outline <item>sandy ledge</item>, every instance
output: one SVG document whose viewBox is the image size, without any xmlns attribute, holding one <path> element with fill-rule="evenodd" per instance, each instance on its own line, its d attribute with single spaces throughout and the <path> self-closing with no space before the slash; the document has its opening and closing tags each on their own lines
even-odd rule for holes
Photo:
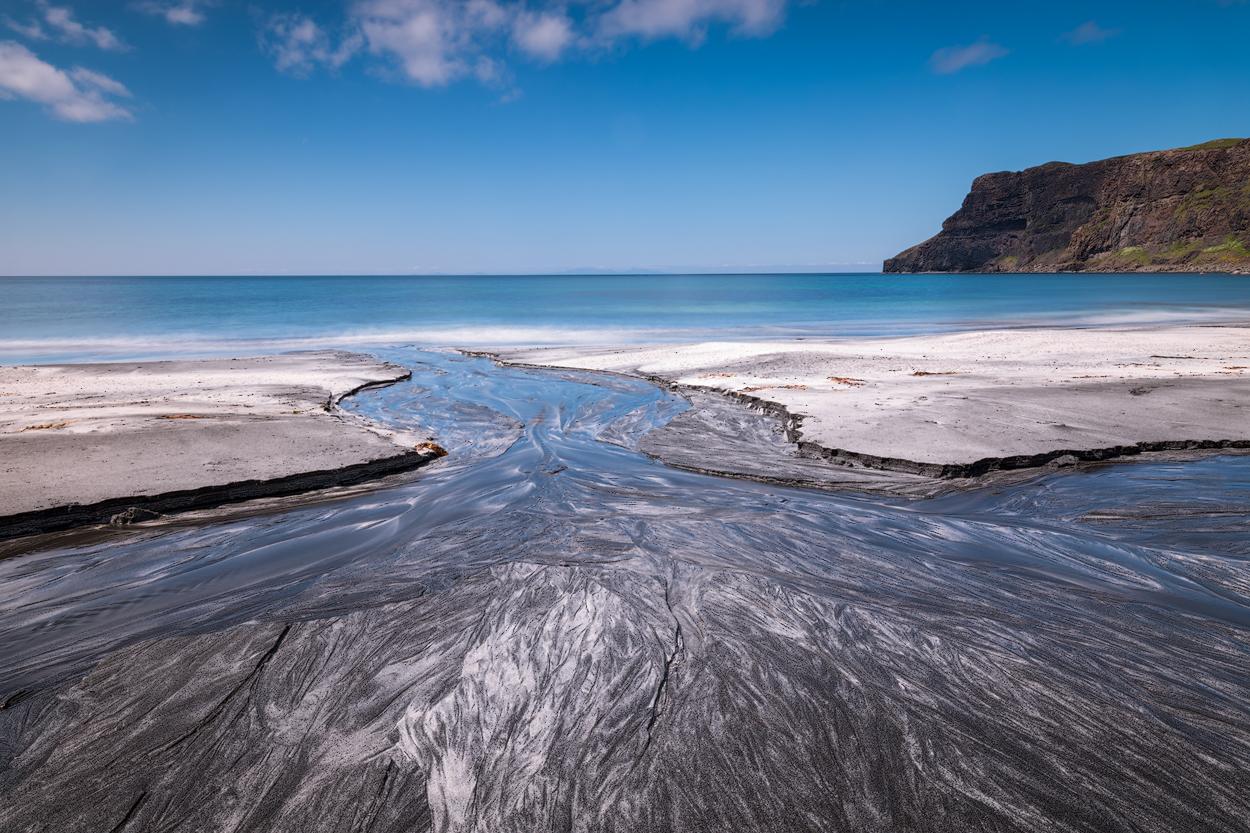
<svg viewBox="0 0 1250 833">
<path fill-rule="evenodd" d="M 904 337 L 603 347 L 501 349 L 492 354 L 505 362 L 637 375 L 676 386 L 697 406 L 653 434 L 646 452 L 682 467 L 758 477 L 776 469 L 778 481 L 836 484 L 846 488 L 931 491 L 932 481 L 1160 451 L 1250 448 L 1250 325 L 1139 328 L 1023 329 Z M 763 435 L 735 445 L 727 400 L 751 406 L 774 420 L 773 433 L 783 433 L 786 452 L 779 455 Z M 697 435 L 719 437 L 716 451 L 697 463 L 689 445 Z"/>
<path fill-rule="evenodd" d="M 247 358 L 160 362 L 2 367 L 0 376 L 0 539 L 94 523 L 139 521 L 160 513 L 349 484 L 413 468 L 435 458 L 435 452 L 415 448 L 421 438 L 398 435 L 345 415 L 334 406 L 345 396 L 367 387 L 390 384 L 408 378 L 410 371 L 363 355 L 330 351 Z"/>
</svg>

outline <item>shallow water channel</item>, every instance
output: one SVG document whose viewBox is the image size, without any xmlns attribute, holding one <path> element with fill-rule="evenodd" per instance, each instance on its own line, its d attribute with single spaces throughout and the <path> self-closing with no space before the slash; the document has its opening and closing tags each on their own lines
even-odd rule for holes
<svg viewBox="0 0 1250 833">
<path fill-rule="evenodd" d="M 792 489 L 677 470 L 637 452 L 639 438 L 688 406 L 649 384 L 589 374 L 510 368 L 453 353 L 397 349 L 375 354 L 414 369 L 411 381 L 354 397 L 350 410 L 437 439 L 453 453 L 397 486 L 277 511 L 67 539 L 0 560 L 0 828 L 7 830 L 492 831 L 1245 830 L 1250 809 L 1250 456 L 1182 463 L 1135 462 L 1044 475 L 1026 484 L 918 500 Z"/>
</svg>

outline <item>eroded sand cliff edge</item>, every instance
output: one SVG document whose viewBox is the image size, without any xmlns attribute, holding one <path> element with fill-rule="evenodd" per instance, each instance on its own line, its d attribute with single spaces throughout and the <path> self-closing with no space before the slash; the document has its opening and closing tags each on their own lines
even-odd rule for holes
<svg viewBox="0 0 1250 833">
<path fill-rule="evenodd" d="M 271 356 L 177 361 L 0 367 L 0 540 L 96 523 L 134 523 L 167 513 L 348 485 L 416 468 L 444 453 L 436 445 L 355 419 L 336 407 L 341 399 L 365 388 L 388 385 L 409 378 L 409 370 L 361 354 L 322 351 Z"/>
</svg>

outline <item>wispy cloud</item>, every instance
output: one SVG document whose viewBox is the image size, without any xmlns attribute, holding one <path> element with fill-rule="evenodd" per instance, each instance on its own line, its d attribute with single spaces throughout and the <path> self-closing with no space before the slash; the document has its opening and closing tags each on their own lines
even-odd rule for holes
<svg viewBox="0 0 1250 833">
<path fill-rule="evenodd" d="M 324 27 L 303 15 L 276 15 L 269 20 L 264 37 L 280 70 L 307 72 L 315 65 L 339 66 L 356 51 L 375 56 L 392 67 L 402 79 L 426 87 L 441 86 L 467 76 L 492 84 L 507 79 L 506 54 L 512 52 L 545 64 L 578 54 L 591 54 L 618 48 L 629 42 L 676 38 L 697 47 L 706 37 L 709 26 L 722 24 L 739 37 L 764 37 L 776 31 L 784 21 L 788 0 L 576 0 L 567 6 L 556 3 L 533 8 L 524 0 L 357 0 L 349 8 L 338 47 L 331 48 Z"/>
<path fill-rule="evenodd" d="M 364 38 L 357 31 L 341 39 L 337 47 L 332 45 L 330 37 L 312 18 L 296 13 L 275 15 L 270 18 L 261 34 L 262 45 L 274 59 L 276 68 L 302 77 L 319 65 L 337 68 L 350 59 L 361 47 Z"/>
<path fill-rule="evenodd" d="M 787 0 L 622 0 L 603 14 L 598 27 L 599 40 L 610 41 L 625 37 L 638 37 L 649 40 L 672 37 L 695 43 L 703 42 L 708 24 L 718 22 L 729 24 L 736 35 L 757 37 L 771 34 L 783 23 Z"/>
<path fill-rule="evenodd" d="M 203 9 L 214 4 L 208 0 L 144 0 L 133 4 L 132 8 L 145 13 L 164 17 L 166 21 L 172 25 L 198 26 L 207 18 Z"/>
<path fill-rule="evenodd" d="M 6 26 L 32 40 L 49 40 L 54 38 L 61 42 L 79 45 L 93 43 L 102 50 L 125 51 L 128 47 L 120 41 L 112 31 L 102 26 L 93 28 L 84 25 L 76 19 L 74 11 L 70 8 L 54 6 L 44 0 L 37 0 L 36 5 L 38 12 L 37 16 L 24 25 L 8 18 L 4 19 Z"/>
<path fill-rule="evenodd" d="M 983 36 L 974 43 L 964 46 L 945 47 L 934 52 L 929 61 L 929 65 L 933 72 L 940 74 L 948 74 L 973 66 L 981 66 L 1009 54 L 1010 50 L 1000 45 L 989 41 L 988 36 Z"/>
<path fill-rule="evenodd" d="M 44 30 L 41 22 L 37 20 L 32 20 L 27 24 L 21 24 L 11 18 L 5 17 L 4 22 L 6 27 L 32 40 L 49 40 L 49 35 Z"/>
<path fill-rule="evenodd" d="M 1062 34 L 1059 39 L 1067 41 L 1072 46 L 1105 43 L 1107 39 L 1123 33 L 1123 28 L 1104 29 L 1100 28 L 1096 21 L 1091 20 L 1083 24 L 1072 31 Z"/>
<path fill-rule="evenodd" d="M 130 92 L 120 83 L 101 74 L 79 67 L 66 72 L 40 59 L 26 47 L 14 41 L 0 41 L 0 97 L 9 99 L 22 98 L 42 104 L 52 113 L 62 119 L 75 122 L 94 122 L 119 119 L 130 120 L 134 117 L 129 110 L 108 100 L 106 96 L 130 97 Z"/>
</svg>

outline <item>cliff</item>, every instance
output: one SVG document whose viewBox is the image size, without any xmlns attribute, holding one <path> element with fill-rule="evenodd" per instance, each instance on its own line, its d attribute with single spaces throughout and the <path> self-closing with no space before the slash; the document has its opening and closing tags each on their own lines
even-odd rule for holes
<svg viewBox="0 0 1250 833">
<path fill-rule="evenodd" d="M 940 234 L 885 261 L 883 272 L 1122 272 L 1127 271 L 1250 272 L 1250 139 L 1225 139 L 1185 148 L 1124 156 L 1079 165 L 1054 162 L 1017 172 L 988 173 L 976 179 L 961 208 L 944 222 Z"/>
</svg>

